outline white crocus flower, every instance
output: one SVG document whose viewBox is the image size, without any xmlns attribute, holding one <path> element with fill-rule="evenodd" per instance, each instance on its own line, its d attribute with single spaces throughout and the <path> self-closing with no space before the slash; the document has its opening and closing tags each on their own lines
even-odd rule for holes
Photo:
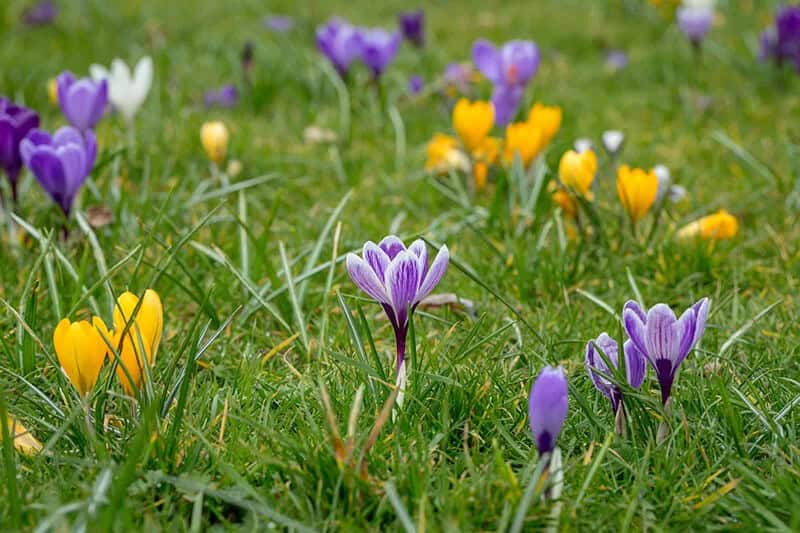
<svg viewBox="0 0 800 533">
<path fill-rule="evenodd" d="M 607 130 L 602 135 L 602 140 L 604 147 L 609 154 L 609 155 L 614 156 L 620 151 L 624 142 L 624 136 L 623 132 L 616 130 Z"/>
<path fill-rule="evenodd" d="M 153 77 L 153 62 L 149 56 L 145 56 L 137 63 L 133 73 L 125 62 L 118 58 L 113 60 L 110 71 L 102 66 L 94 64 L 90 67 L 91 76 L 96 80 L 107 80 L 109 88 L 109 99 L 114 108 L 120 112 L 127 122 L 131 122 L 136 113 L 146 98 L 151 86 Z"/>
</svg>

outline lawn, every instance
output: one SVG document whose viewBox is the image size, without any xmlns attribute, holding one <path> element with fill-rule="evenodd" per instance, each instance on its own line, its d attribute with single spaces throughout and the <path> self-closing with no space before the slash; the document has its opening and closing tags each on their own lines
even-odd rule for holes
<svg viewBox="0 0 800 533">
<path fill-rule="evenodd" d="M 342 80 L 315 45 L 315 29 L 336 15 L 362 26 L 396 27 L 397 13 L 417 6 L 396 2 L 128 1 L 60 0 L 54 22 L 35 28 L 19 22 L 28 1 L 10 0 L 0 5 L 0 95 L 35 109 L 48 132 L 68 124 L 61 108 L 48 97 L 47 82 L 66 70 L 88 77 L 90 65 L 152 56 L 154 77 L 149 95 L 131 123 L 110 112 L 95 127 L 97 160 L 67 219 L 29 171 L 23 170 L 15 208 L 5 178 L 0 251 L 0 419 L 15 420 L 30 432 L 14 441 L 11 423 L 1 423 L 0 523 L 4 530 L 136 530 L 533 531 L 548 527 L 566 531 L 800 530 L 800 325 L 800 80 L 794 68 L 758 61 L 759 34 L 773 22 L 778 1 L 718 0 L 712 28 L 696 52 L 673 21 L 642 0 L 450 1 L 424 6 L 427 42 L 421 50 L 405 42 L 377 83 L 358 60 Z M 562 108 L 561 127 L 527 172 L 518 155 L 491 168 L 485 188 L 475 187 L 471 172 L 426 173 L 426 145 L 437 132 L 452 135 L 453 90 L 441 90 L 440 75 L 450 62 L 469 62 L 477 39 L 536 41 L 542 61 L 520 102 L 518 121 L 536 101 Z M 624 303 L 667 304 L 678 314 L 705 296 L 711 301 L 704 334 L 679 369 L 668 407 L 662 406 L 659 381 L 651 366 L 640 389 L 629 387 L 620 371 L 608 379 L 625 393 L 624 434 L 617 434 L 611 404 L 594 386 L 585 366 L 586 343 L 604 332 L 622 341 Z M 110 353 L 95 385 L 82 398 L 60 366 L 53 337 L 60 319 L 114 321 L 115 300 L 126 291 L 140 295 L 154 289 L 163 303 L 163 332 L 155 359 L 131 391 L 117 377 L 123 353 Z M 380 307 L 348 275 L 346 255 L 391 234 L 426 243 L 429 262 L 446 243 L 450 261 L 445 276 L 409 321 L 404 387 L 396 387 L 394 328 Z M 563 367 L 569 387 L 569 411 L 558 439 L 561 467 L 539 451 L 529 423 L 529 393 L 535 379 L 547 365 Z M 686 198 L 652 210 L 633 228 L 618 198 L 616 165 L 647 168 L 665 164 Z M 579 137 L 592 139 L 599 162 L 591 194 L 577 198 L 577 221 L 550 199 L 562 156 Z M 739 232 L 731 239 L 679 238 L 679 229 L 721 208 L 736 216 Z M 201 126 L 222 120 L 231 136 L 224 161 L 210 163 L 201 143 Z M 235 84 L 239 100 L 231 107 L 204 104 L 205 92 Z M 616 160 L 605 153 L 600 137 L 605 130 L 624 131 L 625 143 Z M 295 25 L 286 33 L 268 30 L 264 18 L 276 14 L 291 15 Z M 472 79 L 467 97 L 489 99 L 491 82 Z M 611 49 L 628 55 L 623 69 L 607 64 Z M 422 75 L 423 91 L 411 95 L 408 78 Z M 242 53 L 250 42 L 253 62 L 243 71 Z"/>
</svg>

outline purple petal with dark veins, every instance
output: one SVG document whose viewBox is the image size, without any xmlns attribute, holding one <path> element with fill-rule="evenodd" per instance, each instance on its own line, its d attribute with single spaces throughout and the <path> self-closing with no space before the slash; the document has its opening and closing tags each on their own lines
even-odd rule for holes
<svg viewBox="0 0 800 533">
<path fill-rule="evenodd" d="M 353 282 L 362 290 L 378 302 L 383 303 L 389 303 L 383 283 L 377 277 L 373 269 L 362 259 L 355 254 L 349 253 L 346 258 L 346 267 Z"/>
<path fill-rule="evenodd" d="M 444 275 L 449 264 L 449 250 L 446 245 L 442 245 L 424 278 L 421 282 L 415 298 L 415 303 L 419 302 L 429 295 L 439 283 Z"/>
</svg>

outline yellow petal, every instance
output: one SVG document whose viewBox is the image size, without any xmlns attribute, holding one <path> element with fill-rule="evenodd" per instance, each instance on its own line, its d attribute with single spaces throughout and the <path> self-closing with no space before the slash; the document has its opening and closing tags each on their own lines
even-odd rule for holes
<svg viewBox="0 0 800 533">
<path fill-rule="evenodd" d="M 43 445 L 15 418 L 10 413 L 7 417 L 7 422 L 10 435 L 13 435 L 14 446 L 16 450 L 26 455 L 34 455 L 41 451 Z M 2 432 L 0 432 L 0 441 L 2 441 Z"/>
<path fill-rule="evenodd" d="M 618 170 L 617 185 L 618 195 L 623 206 L 633 221 L 637 222 L 645 216 L 655 201 L 658 188 L 658 179 L 653 171 L 647 172 L 639 168 L 631 168 L 623 164 Z"/>
<path fill-rule="evenodd" d="M 114 311 L 115 345 L 119 347 L 122 333 L 125 329 L 126 323 L 133 318 L 133 322 L 127 330 L 120 349 L 120 364 L 117 368 L 117 375 L 127 393 L 132 396 L 141 385 L 144 363 L 152 365 L 155 358 L 163 331 L 163 310 L 159 295 L 154 291 L 148 288 L 145 292 L 142 303 L 135 317 L 133 313 L 138 303 L 138 298 L 130 292 L 125 292 L 117 298 L 117 305 Z"/>
<path fill-rule="evenodd" d="M 547 106 L 538 102 L 534 104 L 529 113 L 528 121 L 536 125 L 542 133 L 542 141 L 544 145 L 548 145 L 560 128 L 562 121 L 562 109 L 557 106 Z"/>
<path fill-rule="evenodd" d="M 79 321 L 72 323 L 66 318 L 59 322 L 54 332 L 54 346 L 63 371 L 81 396 L 86 396 L 95 385 L 106 356 L 107 349 L 97 329 L 87 321 Z"/>
<path fill-rule="evenodd" d="M 467 98 L 462 98 L 456 104 L 453 110 L 453 127 L 468 151 L 473 151 L 482 143 L 489 133 L 494 123 L 494 108 L 490 102 L 482 101 L 470 102 Z"/>
<path fill-rule="evenodd" d="M 506 129 L 506 134 L 504 142 L 504 160 L 507 164 L 511 164 L 516 156 L 519 156 L 524 166 L 527 167 L 538 155 L 543 147 L 542 131 L 534 124 L 529 122 L 510 123 Z"/>
</svg>

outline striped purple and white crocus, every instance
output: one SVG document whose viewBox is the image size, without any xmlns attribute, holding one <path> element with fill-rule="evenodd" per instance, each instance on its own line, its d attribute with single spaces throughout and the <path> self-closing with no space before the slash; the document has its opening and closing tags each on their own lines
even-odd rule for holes
<svg viewBox="0 0 800 533">
<path fill-rule="evenodd" d="M 428 267 L 428 251 L 425 242 L 419 238 L 408 247 L 397 236 L 389 235 L 376 244 L 370 240 L 364 244 L 361 257 L 350 252 L 346 258 L 346 266 L 349 274 L 354 283 L 382 306 L 395 332 L 397 353 L 396 360 L 398 372 L 403 368 L 409 320 L 417 306 L 438 284 L 446 272 L 449 262 L 449 252 L 446 244 L 441 247 L 432 263 Z"/>
<path fill-rule="evenodd" d="M 656 304 L 646 312 L 635 301 L 629 301 L 625 304 L 622 318 L 624 327 L 634 345 L 644 356 L 655 371 L 661 390 L 662 404 L 667 405 L 678 367 L 700 340 L 704 332 L 710 303 L 708 298 L 703 298 L 688 309 L 678 318 L 668 306 L 662 303 Z"/>
<path fill-rule="evenodd" d="M 605 357 L 615 369 L 619 367 L 618 343 L 604 331 L 596 340 L 586 343 L 585 364 L 588 373 L 595 387 L 611 401 L 613 412 L 617 412 L 622 403 L 622 393 L 621 388 L 607 378 L 613 374 L 598 350 L 602 350 Z M 626 381 L 633 389 L 640 389 L 646 374 L 646 364 L 644 356 L 636 347 L 631 340 L 627 340 L 623 346 L 625 365 Z"/>
</svg>

